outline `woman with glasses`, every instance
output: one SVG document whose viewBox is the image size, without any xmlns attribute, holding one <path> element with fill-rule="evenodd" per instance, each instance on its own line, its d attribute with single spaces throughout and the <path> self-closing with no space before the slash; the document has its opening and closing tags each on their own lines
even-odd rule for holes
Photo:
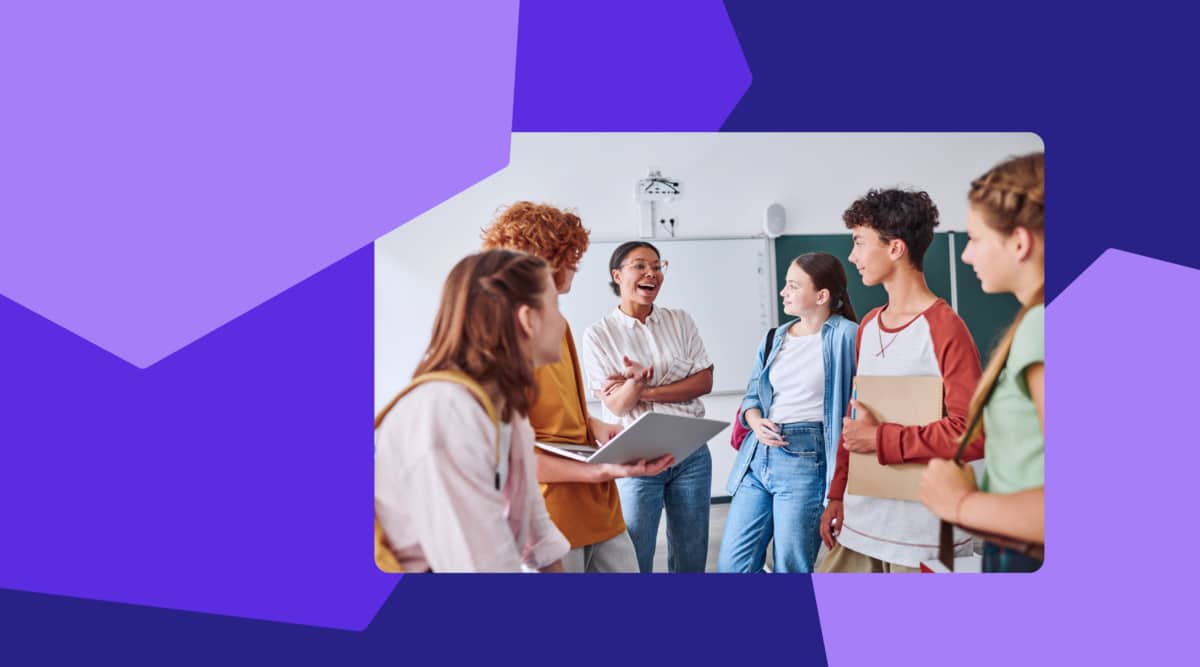
<svg viewBox="0 0 1200 667">
<path fill-rule="evenodd" d="M 662 287 L 667 265 L 653 245 L 638 240 L 617 246 L 610 260 L 611 287 L 621 302 L 613 312 L 587 329 L 584 338 L 584 362 L 591 392 L 603 402 L 605 419 L 627 426 L 644 413 L 654 412 L 703 418 L 706 410 L 699 398 L 712 390 L 713 366 L 693 320 L 684 310 L 658 307 L 653 304 Z M 635 548 L 640 572 L 652 571 L 659 521 L 665 506 L 667 518 L 668 568 L 671 572 L 704 572 L 707 557 L 712 465 L 707 444 L 689 456 L 654 476 L 624 478 L 616 480 L 624 519 Z"/>
</svg>

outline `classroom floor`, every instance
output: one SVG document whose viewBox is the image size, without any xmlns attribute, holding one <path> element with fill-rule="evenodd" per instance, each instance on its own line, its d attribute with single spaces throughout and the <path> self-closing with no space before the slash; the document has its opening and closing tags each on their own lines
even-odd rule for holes
<svg viewBox="0 0 1200 667">
<path fill-rule="evenodd" d="M 729 503 L 711 504 L 708 558 L 705 572 L 717 573 L 717 563 L 721 538 L 729 508 Z M 665 520 L 665 514 L 660 521 L 653 571 L 656 573 L 668 571 L 667 564 L 667 550 Z M 827 554 L 827 550 L 822 544 L 816 562 L 818 566 Z M 771 568 L 771 550 L 768 546 L 767 561 L 767 569 Z"/>
</svg>

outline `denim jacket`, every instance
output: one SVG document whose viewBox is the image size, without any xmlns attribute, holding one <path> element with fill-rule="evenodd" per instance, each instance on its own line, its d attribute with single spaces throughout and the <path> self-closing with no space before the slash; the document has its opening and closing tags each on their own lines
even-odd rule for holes
<svg viewBox="0 0 1200 667">
<path fill-rule="evenodd" d="M 833 313 L 821 328 L 825 383 L 824 390 L 823 427 L 826 467 L 825 496 L 834 471 L 843 418 L 847 414 L 856 362 L 856 339 L 858 324 Z M 764 417 L 768 416 L 772 404 L 774 391 L 769 378 L 769 370 L 783 343 L 787 330 L 797 320 L 792 320 L 777 328 L 771 349 L 764 354 L 765 337 L 759 346 L 753 369 L 741 407 L 741 423 L 747 427 L 745 412 L 752 408 L 758 408 Z M 731 495 L 735 493 L 748 469 L 756 448 L 762 445 L 755 439 L 747 438 L 737 455 L 727 483 L 727 490 Z"/>
</svg>

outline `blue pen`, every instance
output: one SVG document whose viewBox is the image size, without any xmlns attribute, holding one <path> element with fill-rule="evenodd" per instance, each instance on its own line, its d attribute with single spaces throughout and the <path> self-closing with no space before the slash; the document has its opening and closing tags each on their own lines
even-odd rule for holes
<svg viewBox="0 0 1200 667">
<path fill-rule="evenodd" d="M 852 405 L 851 410 L 851 420 L 856 420 L 856 410 Z M 852 399 L 856 401 L 857 399 L 857 389 L 855 389 L 852 394 Z"/>
</svg>

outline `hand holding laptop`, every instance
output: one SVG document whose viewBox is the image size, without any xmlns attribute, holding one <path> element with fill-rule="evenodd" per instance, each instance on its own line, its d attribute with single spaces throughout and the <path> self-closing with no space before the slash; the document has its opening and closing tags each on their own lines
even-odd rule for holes
<svg viewBox="0 0 1200 667">
<path fill-rule="evenodd" d="M 642 459 L 634 463 L 626 464 L 596 464 L 602 476 L 608 479 L 614 479 L 628 477 L 653 476 L 659 474 L 675 463 L 674 457 L 668 454 L 648 462 Z"/>
<path fill-rule="evenodd" d="M 616 436 L 603 446 L 535 442 L 536 447 L 561 456 L 595 464 L 643 465 L 660 466 L 663 456 L 670 455 L 677 461 L 683 460 L 723 429 L 728 426 L 727 422 L 707 419 L 647 412 L 628 425 Z"/>
</svg>

